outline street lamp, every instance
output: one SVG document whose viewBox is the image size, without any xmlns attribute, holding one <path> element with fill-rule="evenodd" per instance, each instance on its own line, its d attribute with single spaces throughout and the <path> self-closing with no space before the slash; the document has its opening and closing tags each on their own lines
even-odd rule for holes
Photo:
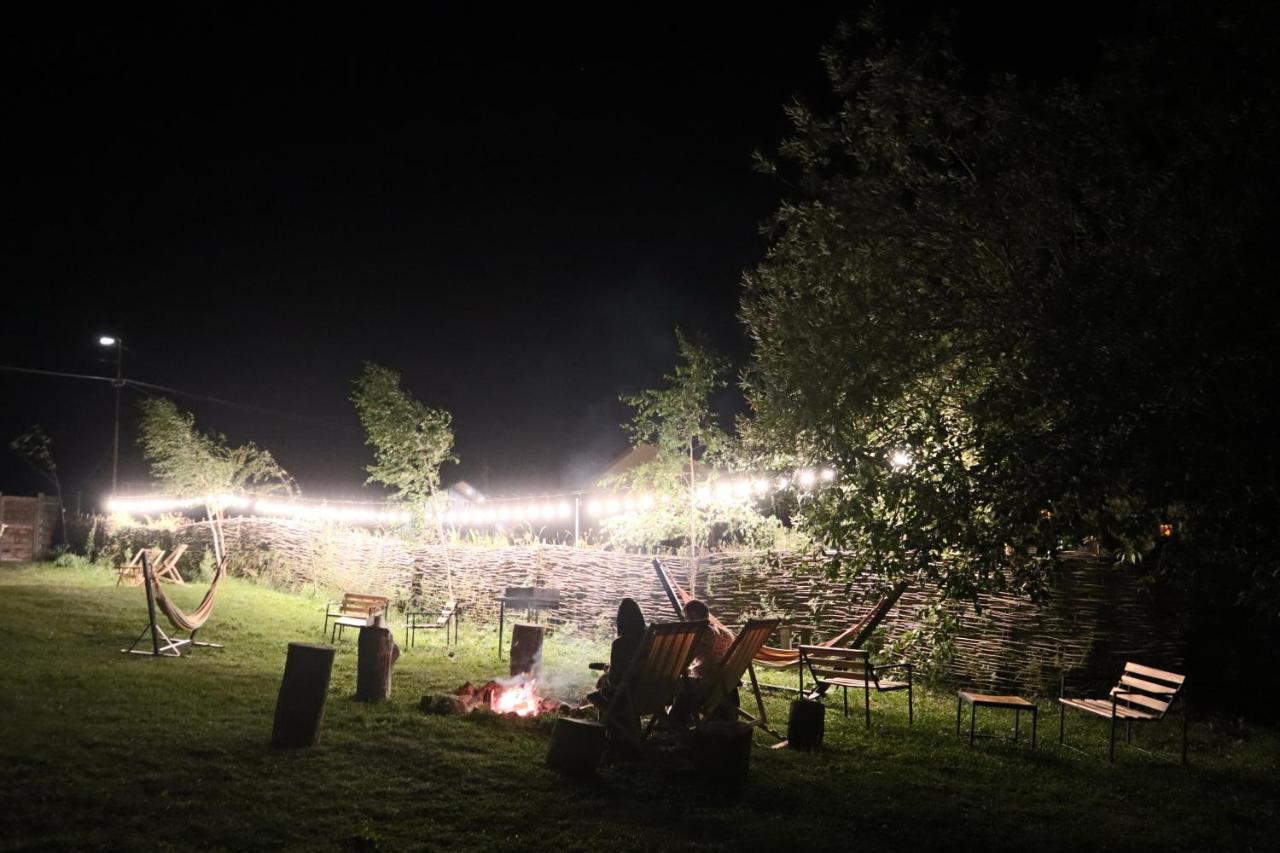
<svg viewBox="0 0 1280 853">
<path fill-rule="evenodd" d="M 112 384 L 115 389 L 115 405 L 113 441 L 112 476 L 112 495 L 116 495 L 118 478 L 118 460 L 121 390 L 123 386 L 122 371 L 122 357 L 123 343 L 122 338 L 104 335 L 99 338 L 99 344 L 105 347 L 115 347 L 116 363 L 116 376 Z"/>
</svg>

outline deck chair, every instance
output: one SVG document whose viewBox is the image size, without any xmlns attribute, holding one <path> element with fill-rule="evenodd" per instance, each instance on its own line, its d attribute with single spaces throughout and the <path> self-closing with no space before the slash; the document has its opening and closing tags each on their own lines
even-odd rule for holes
<svg viewBox="0 0 1280 853">
<path fill-rule="evenodd" d="M 141 585 L 143 578 L 143 559 L 145 554 L 148 565 L 154 566 L 159 563 L 165 552 L 163 548 L 153 548 L 141 548 L 135 553 L 132 559 L 127 563 L 120 565 L 117 570 L 118 574 L 116 588 L 127 579 L 132 586 Z"/>
<path fill-rule="evenodd" d="M 756 701 L 757 717 L 739 707 L 736 712 L 751 724 L 781 739 L 781 735 L 769 728 L 765 708 L 752 662 L 754 657 L 764 645 L 779 623 L 779 619 L 750 619 L 740 631 L 722 660 L 703 681 L 696 714 L 700 720 L 711 716 L 740 684 L 743 675 L 749 673 L 753 694 Z"/>
<path fill-rule="evenodd" d="M 652 731 L 658 722 L 666 717 L 682 681 L 697 644 L 708 624 L 705 620 L 654 624 L 648 627 L 620 685 L 601 718 L 611 738 L 638 748 Z M 651 718 L 642 732 L 641 722 L 646 715 Z"/>
<path fill-rule="evenodd" d="M 1163 719 L 1176 699 L 1181 699 L 1182 731 L 1182 749 L 1181 760 L 1184 765 L 1187 759 L 1187 705 L 1184 675 L 1154 668 L 1132 662 L 1126 662 L 1120 681 L 1111 689 L 1107 698 L 1069 698 L 1065 696 L 1065 676 L 1062 680 L 1059 699 L 1060 717 L 1060 744 L 1064 744 L 1065 726 L 1065 709 L 1071 708 L 1110 720 L 1109 761 L 1114 762 L 1117 720 L 1124 720 L 1126 729 L 1125 740 L 1127 745 L 1132 745 L 1132 726 L 1134 722 L 1158 722 Z"/>
<path fill-rule="evenodd" d="M 186 544 L 180 544 L 161 560 L 157 560 L 153 565 L 153 573 L 156 581 L 169 582 L 179 585 L 186 585 L 177 568 L 177 562 L 190 547 Z"/>
</svg>

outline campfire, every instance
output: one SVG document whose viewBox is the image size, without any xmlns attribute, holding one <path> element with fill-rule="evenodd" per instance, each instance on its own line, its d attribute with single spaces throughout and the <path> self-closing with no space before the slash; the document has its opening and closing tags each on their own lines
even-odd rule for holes
<svg viewBox="0 0 1280 853">
<path fill-rule="evenodd" d="M 428 694 L 422 698 L 420 709 L 427 713 L 460 715 L 475 712 L 488 712 L 513 717 L 530 718 L 548 714 L 559 714 L 570 710 L 573 706 L 557 699 L 540 696 L 538 692 L 543 632 L 543 626 L 516 624 L 513 629 L 511 652 L 511 678 L 495 678 L 477 686 L 468 681 L 452 693 Z"/>
<path fill-rule="evenodd" d="M 468 681 L 451 694 L 436 694 L 423 697 L 422 710 L 430 712 L 448 714 L 464 714 L 476 712 L 487 712 L 524 718 L 565 712 L 573 706 L 557 699 L 539 696 L 537 679 L 526 675 L 521 675 L 506 679 L 495 679 L 478 686 Z"/>
</svg>

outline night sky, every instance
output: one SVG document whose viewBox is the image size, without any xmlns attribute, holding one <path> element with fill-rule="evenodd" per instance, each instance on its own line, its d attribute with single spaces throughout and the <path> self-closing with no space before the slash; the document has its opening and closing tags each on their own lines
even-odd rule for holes
<svg viewBox="0 0 1280 853">
<path fill-rule="evenodd" d="M 49 18 L 15 22 L 5 39 L 9 209 L 15 216 L 0 316 L 4 365 L 106 375 L 114 367 L 98 335 L 124 336 L 125 376 L 243 405 L 173 396 L 206 427 L 268 447 L 311 496 L 376 496 L 361 485 L 369 455 L 347 397 L 364 358 L 401 370 L 413 395 L 453 413 L 461 465 L 446 468 L 446 482 L 463 477 L 495 494 L 525 494 L 584 486 L 627 445 L 618 395 L 654 386 L 673 365 L 677 324 L 743 364 L 749 347 L 735 317 L 741 276 L 763 253 L 759 228 L 785 189 L 750 170 L 752 149 L 773 150 L 786 127 L 781 107 L 793 93 L 819 100 L 824 86 L 817 53 L 847 9 L 817 6 L 701 18 L 645 6 L 614 19 L 597 12 L 449 17 L 315 17 L 314 6 L 265 13 L 209 6 L 141 17 Z M 0 492 L 31 493 L 42 486 L 6 447 L 14 434 L 37 422 L 51 433 L 66 492 L 94 501 L 109 484 L 112 390 L 108 384 L 0 372 Z M 1086 73 L 1100 33 L 1117 25 L 1074 5 L 1057 13 L 1000 13 L 955 11 L 958 50 L 978 75 L 1008 70 L 1042 76 Z M 121 480 L 145 481 L 135 430 L 136 391 L 125 391 Z M 941 4 L 894 4 L 893 26 L 909 33 Z M 742 404 L 726 395 L 726 415 Z"/>
</svg>

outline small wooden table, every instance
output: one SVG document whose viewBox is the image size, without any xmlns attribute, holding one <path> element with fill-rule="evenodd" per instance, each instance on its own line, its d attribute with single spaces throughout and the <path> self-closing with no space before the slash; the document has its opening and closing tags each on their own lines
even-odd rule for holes
<svg viewBox="0 0 1280 853">
<path fill-rule="evenodd" d="M 1037 705 L 1029 700 L 1015 695 L 1007 695 L 985 694 L 966 691 L 958 691 L 956 733 L 959 737 L 963 702 L 968 702 L 971 707 L 971 719 L 969 739 L 971 747 L 976 737 L 999 737 L 995 735 L 976 735 L 976 708 L 981 707 L 1011 709 L 1015 710 L 1015 729 L 1012 741 L 1017 742 L 1019 737 L 1020 715 L 1023 710 L 1031 711 L 1032 718 L 1031 748 L 1035 749 L 1038 713 Z"/>
</svg>

